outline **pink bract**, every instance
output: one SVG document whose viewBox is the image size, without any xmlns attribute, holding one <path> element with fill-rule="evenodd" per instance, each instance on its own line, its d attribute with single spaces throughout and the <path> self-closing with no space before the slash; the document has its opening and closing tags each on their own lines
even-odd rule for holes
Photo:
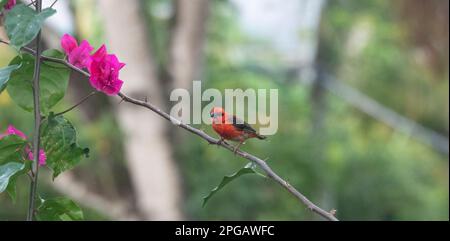
<svg viewBox="0 0 450 241">
<path fill-rule="evenodd" d="M 27 139 L 26 135 L 21 131 L 17 129 L 12 125 L 9 125 L 5 132 L 6 133 L 4 133 L 0 135 L 0 139 L 4 137 L 5 136 L 12 135 L 16 135 L 24 139 Z"/>
<path fill-rule="evenodd" d="M 10 0 L 4 5 L 4 9 L 9 10 L 11 10 L 16 4 L 16 0 Z"/>
<path fill-rule="evenodd" d="M 85 40 L 82 41 L 80 45 L 79 45 L 74 37 L 68 34 L 64 34 L 62 38 L 61 39 L 61 46 L 65 52 L 68 56 L 68 59 L 69 63 L 70 63 L 78 68 L 87 68 L 89 64 L 90 60 L 90 53 L 93 49 L 93 47 Z"/>
<path fill-rule="evenodd" d="M 12 125 L 11 126 L 10 124 L 5 132 L 6 133 L 0 134 L 0 139 L 1 139 L 6 136 L 13 135 L 19 136 L 20 137 L 24 139 L 27 139 L 27 136 L 21 131 L 16 128 Z M 42 149 L 40 149 L 39 154 L 39 165 L 41 165 L 41 166 L 46 164 L 46 155 L 44 150 Z M 29 147 L 27 145 L 25 148 L 25 152 L 27 153 L 28 157 L 29 160 L 33 160 L 33 154 Z"/>
<path fill-rule="evenodd" d="M 46 164 L 46 160 L 47 158 L 45 153 L 43 149 L 40 149 L 39 154 L 39 165 L 42 166 Z M 34 156 L 31 150 L 30 151 L 28 147 L 26 150 L 26 151 L 28 154 L 28 159 L 30 160 L 34 160 Z"/>
<path fill-rule="evenodd" d="M 123 84 L 123 81 L 119 79 L 119 71 L 126 65 L 120 62 L 116 56 L 112 54 L 108 54 L 105 46 L 103 44 L 91 57 L 89 62 L 90 82 L 93 87 L 97 90 L 101 91 L 108 95 L 115 95 L 119 93 L 121 88 Z"/>
</svg>

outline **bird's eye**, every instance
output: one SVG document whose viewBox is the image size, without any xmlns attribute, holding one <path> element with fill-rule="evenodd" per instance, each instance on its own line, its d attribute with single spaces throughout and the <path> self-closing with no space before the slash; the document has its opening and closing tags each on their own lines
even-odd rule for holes
<svg viewBox="0 0 450 241">
<path fill-rule="evenodd" d="M 210 115 L 210 117 L 214 117 L 214 112 L 211 112 Z"/>
</svg>

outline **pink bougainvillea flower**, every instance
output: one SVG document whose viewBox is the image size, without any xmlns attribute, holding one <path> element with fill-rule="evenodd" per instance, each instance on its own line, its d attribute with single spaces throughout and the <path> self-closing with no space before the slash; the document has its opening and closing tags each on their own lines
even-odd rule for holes
<svg viewBox="0 0 450 241">
<path fill-rule="evenodd" d="M 73 51 L 77 46 L 78 48 L 78 44 L 75 38 L 72 36 L 68 34 L 64 34 L 61 39 L 61 46 L 66 53 L 68 54 Z"/>
<path fill-rule="evenodd" d="M 46 160 L 47 158 L 45 153 L 43 149 L 40 149 L 39 154 L 39 165 L 42 166 L 46 164 Z M 26 151 L 28 154 L 28 159 L 30 160 L 34 160 L 34 156 L 31 150 L 28 149 L 28 152 L 26 149 Z"/>
<path fill-rule="evenodd" d="M 118 94 L 123 84 L 123 81 L 119 79 L 119 72 L 125 65 L 124 63 L 120 63 L 118 59 L 115 55 L 107 53 L 106 47 L 103 44 L 91 57 L 89 62 L 90 82 L 93 87 L 97 90 L 101 91 L 108 95 L 114 95 Z"/>
<path fill-rule="evenodd" d="M 106 46 L 104 45 L 103 45 L 92 55 L 91 56 L 90 60 L 93 61 L 93 60 L 100 61 L 105 57 L 106 57 L 108 53 L 107 52 Z"/>
<path fill-rule="evenodd" d="M 17 129 L 12 125 L 9 125 L 5 132 L 2 134 L 0 134 L 0 139 L 4 137 L 5 136 L 12 135 L 16 135 L 24 139 L 27 139 L 26 135 L 21 131 Z"/>
<path fill-rule="evenodd" d="M 11 10 L 16 4 L 16 0 L 10 0 L 4 5 L 4 9 L 9 10 Z"/>
<path fill-rule="evenodd" d="M 5 132 L 6 133 L 0 134 L 0 139 L 1 139 L 6 136 L 12 135 L 16 135 L 24 139 L 27 139 L 27 136 L 21 131 L 17 129 L 12 125 L 11 126 L 10 124 Z M 40 149 L 39 154 L 39 165 L 41 165 L 41 166 L 46 164 L 46 155 L 43 149 Z M 29 147 L 27 145 L 25 148 L 25 152 L 27 153 L 28 157 L 29 160 L 33 160 L 33 154 Z"/>
<path fill-rule="evenodd" d="M 87 68 L 90 60 L 90 53 L 93 49 L 93 47 L 85 40 L 81 41 L 80 45 L 79 45 L 74 37 L 68 34 L 64 34 L 62 38 L 61 39 L 61 46 L 65 52 L 68 56 L 68 62 L 79 68 Z"/>
</svg>

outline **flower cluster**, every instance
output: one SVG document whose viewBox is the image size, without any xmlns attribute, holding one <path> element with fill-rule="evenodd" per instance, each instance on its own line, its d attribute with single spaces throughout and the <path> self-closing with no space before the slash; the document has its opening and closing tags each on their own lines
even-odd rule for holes
<svg viewBox="0 0 450 241">
<path fill-rule="evenodd" d="M 2 134 L 0 134 L 0 139 L 1 139 L 6 136 L 13 135 L 19 136 L 20 137 L 23 139 L 27 139 L 27 136 L 21 131 L 17 129 L 12 125 L 9 125 L 6 131 Z M 41 166 L 46 164 L 46 155 L 44 150 L 42 149 L 40 149 L 39 154 L 39 165 L 41 165 Z M 33 160 L 34 158 L 33 154 L 29 147 L 27 145 L 25 148 L 25 152 L 27 153 L 27 157 L 29 160 Z"/>
<path fill-rule="evenodd" d="M 119 70 L 123 68 L 125 64 L 120 62 L 114 54 L 108 54 L 105 46 L 103 45 L 91 56 L 90 60 L 89 71 L 91 75 L 90 80 L 91 85 L 96 89 L 105 93 L 109 95 L 114 95 L 118 93 L 122 87 L 123 81 L 119 79 Z"/>
<path fill-rule="evenodd" d="M 67 55 L 69 63 L 81 69 L 86 68 L 90 73 L 90 84 L 97 90 L 109 95 L 117 95 L 122 87 L 123 81 L 119 79 L 119 72 L 126 64 L 119 62 L 118 58 L 113 54 L 108 54 L 105 46 L 103 44 L 94 54 L 90 54 L 93 49 L 89 43 L 84 39 L 79 46 L 74 37 L 73 37 L 68 34 L 64 34 L 61 40 L 61 46 Z"/>
</svg>

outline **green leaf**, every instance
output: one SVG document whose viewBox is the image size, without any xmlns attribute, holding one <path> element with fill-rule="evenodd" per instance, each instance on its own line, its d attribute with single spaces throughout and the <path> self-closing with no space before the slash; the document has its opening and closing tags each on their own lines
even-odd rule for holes
<svg viewBox="0 0 450 241">
<path fill-rule="evenodd" d="M 49 8 L 43 9 L 42 12 L 38 13 L 29 7 L 23 4 L 18 4 L 11 10 L 6 14 L 5 26 L 11 45 L 18 49 L 26 45 L 32 41 L 37 35 L 46 19 L 56 13 L 56 10 Z"/>
<path fill-rule="evenodd" d="M 69 199 L 62 197 L 58 197 L 60 198 L 55 198 L 46 200 L 42 200 L 41 204 L 37 210 L 36 219 L 40 221 L 79 221 L 84 219 L 82 210 L 80 208 L 76 203 Z"/>
<path fill-rule="evenodd" d="M 24 158 L 22 158 L 23 150 L 24 148 L 27 143 L 27 141 L 15 135 L 9 135 L 0 139 L 0 165 L 5 163 L 8 162 L 14 161 L 19 162 Z"/>
<path fill-rule="evenodd" d="M 20 67 L 20 65 L 16 64 L 15 65 L 11 65 L 3 68 L 0 68 L 0 93 L 5 89 L 8 81 L 12 72 Z"/>
<path fill-rule="evenodd" d="M 16 201 L 16 197 L 17 193 L 16 188 L 16 178 L 14 178 L 14 174 L 10 179 L 7 187 L 6 190 L 8 194 L 12 201 L 12 203 L 15 203 Z"/>
<path fill-rule="evenodd" d="M 7 189 L 11 177 L 15 174 L 25 168 L 25 164 L 16 162 L 10 162 L 0 166 L 0 193 L 1 193 L 6 190 L 6 187 Z"/>
<path fill-rule="evenodd" d="M 203 198 L 203 202 L 202 207 L 204 207 L 210 198 L 223 188 L 225 186 L 234 180 L 241 176 L 248 174 L 259 174 L 253 169 L 255 169 L 254 165 L 252 163 L 248 163 L 245 167 L 242 168 L 238 171 L 230 175 L 226 176 L 225 175 L 219 185 L 212 189 L 208 195 L 204 197 Z"/>
<path fill-rule="evenodd" d="M 12 176 L 10 178 L 9 183 L 6 189 L 6 190 L 12 201 L 14 204 L 16 201 L 16 179 L 20 176 L 24 174 L 25 174 L 31 170 L 31 167 L 32 161 L 27 160 L 22 164 L 24 164 L 24 168 L 16 173 Z"/>
<path fill-rule="evenodd" d="M 61 173 L 66 170 L 73 168 L 77 164 L 78 164 L 83 156 L 88 157 L 89 149 L 85 148 L 80 148 L 77 143 L 76 130 L 72 124 L 62 116 L 55 116 L 51 113 L 42 126 L 41 142 L 47 156 L 46 164 L 53 170 L 53 179 L 57 177 Z"/>
<path fill-rule="evenodd" d="M 45 114 L 63 98 L 67 89 L 70 75 L 70 70 L 62 64 L 55 63 L 43 62 L 41 66 L 40 83 L 40 93 L 41 111 Z M 34 69 L 34 56 L 24 53 L 22 57 L 18 56 L 11 61 L 10 65 L 21 64 L 23 65 L 11 74 L 7 90 L 13 101 L 26 111 L 33 111 L 33 96 L 32 81 Z M 43 55 L 58 58 L 63 58 L 64 55 L 60 52 L 55 50 L 48 50 L 43 52 Z"/>
<path fill-rule="evenodd" d="M 27 141 L 15 135 L 9 135 L 0 139 L 0 165 L 12 163 L 20 163 L 24 158 L 22 157 L 24 148 L 27 144 Z M 24 168 L 20 171 L 15 173 L 9 177 L 9 184 L 7 184 L 6 190 L 13 201 L 15 203 L 16 190 L 15 181 L 16 177 L 27 172 L 29 168 L 31 162 L 24 162 Z"/>
<path fill-rule="evenodd" d="M 0 0 L 0 12 L 2 10 L 4 5 L 9 1 L 7 0 Z"/>
</svg>

